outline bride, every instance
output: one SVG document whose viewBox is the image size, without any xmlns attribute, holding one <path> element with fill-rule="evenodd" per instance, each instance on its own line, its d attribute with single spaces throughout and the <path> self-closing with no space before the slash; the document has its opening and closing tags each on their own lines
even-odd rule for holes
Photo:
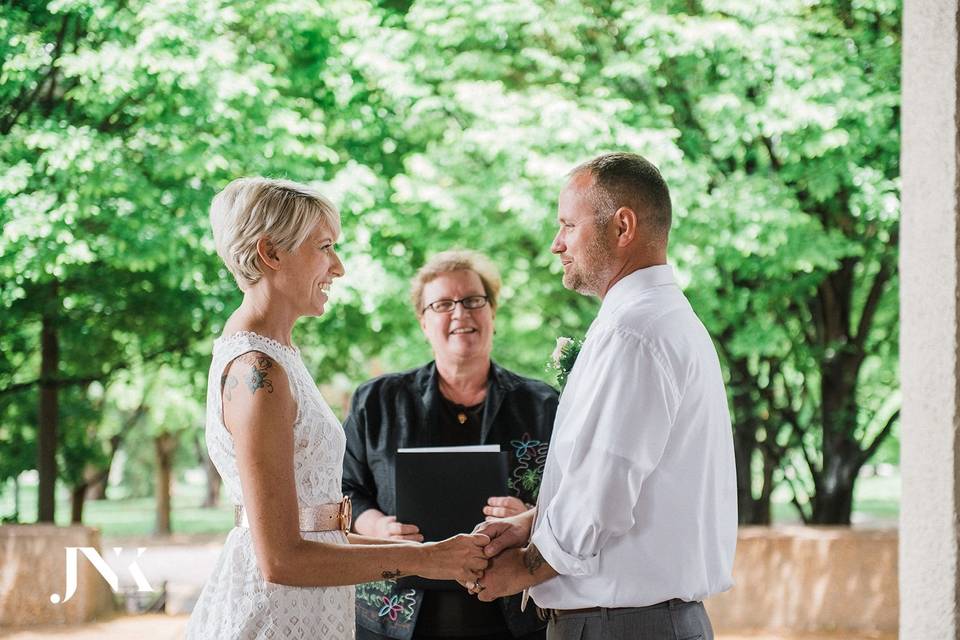
<svg viewBox="0 0 960 640">
<path fill-rule="evenodd" d="M 308 187 L 287 181 L 245 177 L 231 182 L 213 201 L 210 214 L 216 250 L 244 293 L 243 302 L 228 320 L 221 337 L 214 341 L 207 393 L 206 442 L 211 456 L 235 505 L 235 522 L 216 566 L 197 603 L 187 629 L 188 639 L 257 638 L 304 638 L 347 639 L 355 636 L 353 584 L 410 575 L 465 581 L 480 577 L 487 564 L 482 547 L 490 540 L 484 535 L 460 535 L 434 544 L 399 543 L 349 534 L 349 503 L 340 492 L 345 438 L 341 425 L 320 394 L 290 337 L 298 317 L 323 315 L 331 283 L 345 271 L 334 249 L 340 230 L 339 213 L 325 197 Z"/>
</svg>

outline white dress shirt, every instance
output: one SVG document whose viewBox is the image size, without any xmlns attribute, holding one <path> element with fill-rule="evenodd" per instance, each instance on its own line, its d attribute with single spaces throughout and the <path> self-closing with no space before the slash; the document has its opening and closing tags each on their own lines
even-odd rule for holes
<svg viewBox="0 0 960 640">
<path fill-rule="evenodd" d="M 737 531 L 737 493 L 731 425 L 720 366 L 712 340 L 674 280 L 672 266 L 661 265 L 635 271 L 617 282 L 608 292 L 586 338 L 561 398 L 539 495 L 538 512 L 531 540 L 559 575 L 529 589 L 539 607 L 561 609 L 647 606 L 675 598 L 693 602 L 730 588 Z"/>
</svg>

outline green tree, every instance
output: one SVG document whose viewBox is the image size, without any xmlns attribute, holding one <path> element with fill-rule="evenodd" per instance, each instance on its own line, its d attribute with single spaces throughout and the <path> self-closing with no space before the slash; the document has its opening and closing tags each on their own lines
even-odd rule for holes
<svg viewBox="0 0 960 640">
<path fill-rule="evenodd" d="M 347 276 L 336 284 L 329 316 L 299 326 L 296 337 L 318 382 L 345 384 L 381 370 L 412 366 L 430 357 L 406 297 L 408 279 L 431 253 L 457 245 L 486 251 L 502 269 L 504 282 L 494 357 L 511 368 L 547 379 L 544 367 L 557 335 L 582 336 L 598 303 L 562 289 L 558 262 L 549 252 L 556 196 L 568 169 L 603 150 L 637 150 L 660 165 L 672 189 L 677 214 L 671 257 L 718 346 L 729 377 L 743 522 L 768 522 L 772 488 L 790 482 L 798 508 L 808 522 L 848 522 L 857 469 L 884 443 L 896 420 L 896 279 L 900 4 L 895 0 L 789 0 L 762 6 L 742 0 L 516 2 L 505 0 L 316 3 L 271 1 L 163 3 L 60 0 L 0 8 L 0 221 L 0 330 L 0 409 L 14 418 L 0 429 L 0 441 L 39 452 L 41 519 L 51 519 L 60 395 L 110 381 L 118 371 L 170 366 L 184 374 L 185 395 L 201 400 L 210 341 L 241 297 L 214 255 L 205 214 L 212 194 L 237 175 L 266 174 L 315 183 L 342 207 Z M 105 441 L 117 428 L 101 421 L 94 431 Z"/>
<path fill-rule="evenodd" d="M 710 182 L 696 212 L 677 229 L 711 272 L 694 286 L 729 370 L 740 478 L 740 506 L 745 522 L 770 522 L 769 499 L 774 481 L 786 479 L 804 522 L 849 525 L 856 474 L 888 437 L 900 413 L 889 391 L 896 388 L 899 111 L 900 9 L 898 2 L 840 2 L 788 3 L 758 13 L 743 3 L 727 3 L 724 11 L 681 13 L 661 23 L 663 30 L 638 27 L 633 33 L 655 48 L 674 54 L 658 67 L 666 85 L 685 89 L 668 96 L 683 153 L 704 160 Z M 757 474 L 763 481 L 757 496 L 753 492 Z"/>
<path fill-rule="evenodd" d="M 208 85 L 204 69 L 215 66 L 208 44 L 216 39 L 213 27 L 196 29 L 190 8 L 89 2 L 27 3 L 3 6 L 0 21 L 4 54 L 0 92 L 0 213 L 4 230 L 0 245 L 0 297 L 4 310 L 15 319 L 17 348 L 0 363 L 0 395 L 24 399 L 23 391 L 38 389 L 37 466 L 40 476 L 39 521 L 53 521 L 62 393 L 85 389 L 91 382 L 107 382 L 117 371 L 185 350 L 197 336 L 209 332 L 208 293 L 218 287 L 219 274 L 198 226 L 208 195 L 199 182 L 217 171 L 217 159 L 204 156 L 211 127 L 191 111 L 210 106 L 217 87 Z"/>
<path fill-rule="evenodd" d="M 387 40 L 391 65 L 371 66 L 367 75 L 396 94 L 414 96 L 398 114 L 412 143 L 403 174 L 391 178 L 387 197 L 393 205 L 365 234 L 372 246 L 396 256 L 382 262 L 388 273 L 408 273 L 433 249 L 462 242 L 490 252 L 504 268 L 506 287 L 497 343 L 510 346 L 505 361 L 532 373 L 552 343 L 551 331 L 529 332 L 543 327 L 576 336 L 595 312 L 595 304 L 560 289 L 556 263 L 545 251 L 552 229 L 550 210 L 566 168 L 602 150 L 636 150 L 658 162 L 672 187 L 678 214 L 672 252 L 695 303 L 718 342 L 729 377 L 738 462 L 742 522 L 770 522 L 770 496 L 776 482 L 789 481 L 805 522 L 849 523 L 856 473 L 889 435 L 899 413 L 889 391 L 896 387 L 896 275 L 898 214 L 899 4 L 891 1 L 785 2 L 761 7 L 745 1 L 628 3 L 620 2 L 525 3 L 432 1 L 415 2 L 395 22 L 408 36 Z M 412 221 L 425 214 L 430 221 L 421 226 Z"/>
<path fill-rule="evenodd" d="M 344 2 L 334 6 L 274 2 L 157 4 L 144 1 L 117 4 L 104 0 L 17 3 L 0 7 L 0 39 L 4 52 L 0 76 L 0 304 L 4 310 L 3 354 L 0 358 L 0 395 L 18 416 L 27 416 L 29 403 L 36 402 L 38 418 L 29 429 L 22 420 L 6 424 L 0 437 L 11 446 L 35 441 L 40 479 L 39 521 L 52 521 L 59 446 L 69 447 L 68 481 L 79 483 L 83 440 L 63 433 L 62 394 L 83 391 L 93 382 L 108 385 L 117 372 L 169 364 L 195 371 L 205 367 L 210 341 L 240 297 L 215 255 L 205 215 L 212 195 L 230 179 L 245 174 L 280 175 L 307 182 L 335 182 L 341 172 L 349 176 L 362 147 L 376 132 L 362 126 L 377 119 L 364 97 L 349 98 L 352 65 L 336 45 L 355 36 L 377 41 L 377 22 L 368 20 L 366 3 Z M 316 352 L 342 371 L 359 370 L 354 357 L 372 344 L 359 336 L 325 340 Z M 348 301 L 338 310 L 338 323 L 354 327 L 368 302 Z M 202 397 L 202 385 L 193 378 L 185 394 Z M 339 145 L 339 152 L 320 142 L 325 137 Z"/>
</svg>

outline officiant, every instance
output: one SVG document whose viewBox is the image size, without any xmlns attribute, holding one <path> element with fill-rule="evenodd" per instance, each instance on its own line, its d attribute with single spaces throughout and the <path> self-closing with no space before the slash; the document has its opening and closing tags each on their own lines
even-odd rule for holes
<svg viewBox="0 0 960 640">
<path fill-rule="evenodd" d="M 411 299 L 420 326 L 433 351 L 434 360 L 413 370 L 380 376 L 361 385 L 354 394 L 344 426 L 347 438 L 342 491 L 353 499 L 354 527 L 359 534 L 415 542 L 423 541 L 417 523 L 396 521 L 394 471 L 397 448 L 409 447 L 499 444 L 510 456 L 507 496 L 491 496 L 477 519 L 516 515 L 535 503 L 557 405 L 557 393 L 550 385 L 513 373 L 490 360 L 501 279 L 491 260 L 474 251 L 452 250 L 436 254 L 417 273 L 412 282 Z M 496 640 L 544 638 L 544 624 L 531 609 L 521 614 L 517 596 L 484 603 L 461 590 L 420 590 L 390 580 L 357 586 L 357 639 L 468 638 Z"/>
</svg>

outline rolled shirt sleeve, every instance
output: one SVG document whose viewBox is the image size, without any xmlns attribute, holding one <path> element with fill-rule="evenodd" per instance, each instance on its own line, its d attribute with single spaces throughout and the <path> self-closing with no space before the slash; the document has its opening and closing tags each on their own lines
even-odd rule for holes
<svg viewBox="0 0 960 640">
<path fill-rule="evenodd" d="M 664 452 L 679 405 L 679 394 L 668 364 L 656 347 L 641 336 L 614 327 L 596 331 L 585 344 L 560 402 L 554 449 L 561 473 L 544 475 L 544 483 L 559 475 L 560 479 L 548 504 L 542 505 L 531 541 L 554 570 L 563 575 L 588 576 L 598 572 L 600 551 L 610 539 L 623 534 L 637 525 L 635 509 L 646 479 L 657 466 Z"/>
</svg>

